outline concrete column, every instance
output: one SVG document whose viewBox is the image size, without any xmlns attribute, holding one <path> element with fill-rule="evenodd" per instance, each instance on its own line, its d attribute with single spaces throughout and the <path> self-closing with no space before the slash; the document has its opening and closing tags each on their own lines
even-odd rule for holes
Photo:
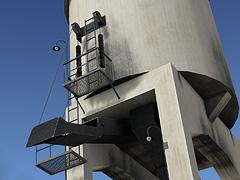
<svg viewBox="0 0 240 180">
<path fill-rule="evenodd" d="M 221 180 L 239 180 L 240 178 L 238 171 L 232 162 L 229 157 L 223 150 L 212 138 L 207 135 L 199 135 L 193 139 L 194 145 L 194 146 L 204 157 L 208 159 L 208 160 L 213 166 L 221 178 Z"/>
<path fill-rule="evenodd" d="M 128 155 L 119 149 L 117 146 L 113 145 L 104 144 L 100 145 L 88 144 L 82 145 L 82 155 L 88 160 L 87 164 L 68 170 L 67 176 L 67 180 L 92 180 L 92 172 L 97 171 L 110 171 L 113 179 L 116 180 L 157 180 L 157 178 L 151 173 Z"/>
<path fill-rule="evenodd" d="M 199 179 L 198 170 L 191 136 L 184 126 L 184 119 L 187 118 L 187 115 L 181 112 L 178 100 L 177 93 L 176 85 L 174 77 L 172 70 L 166 69 L 164 73 L 159 77 L 161 84 L 158 85 L 155 90 L 160 119 L 160 123 L 162 131 L 163 141 L 168 143 L 168 148 L 165 152 L 169 175 L 170 180 L 182 179 L 183 180 L 195 180 Z"/>
</svg>

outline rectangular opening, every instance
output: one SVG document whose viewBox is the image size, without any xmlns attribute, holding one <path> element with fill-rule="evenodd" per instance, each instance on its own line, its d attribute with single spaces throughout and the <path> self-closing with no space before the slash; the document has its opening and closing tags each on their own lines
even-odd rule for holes
<svg viewBox="0 0 240 180">
<path fill-rule="evenodd" d="M 214 180 L 221 180 L 221 179 L 213 167 L 212 167 L 210 168 L 209 168 L 199 171 L 199 175 L 201 180 L 211 180 L 209 179 Z"/>
<path fill-rule="evenodd" d="M 85 122 L 84 125 L 90 126 L 93 127 L 98 127 L 99 121 L 99 120 L 100 119 L 96 118 Z"/>
<path fill-rule="evenodd" d="M 111 178 L 105 174 L 101 172 L 93 172 L 92 176 L 93 174 L 93 180 L 112 180 L 112 178 Z"/>
</svg>

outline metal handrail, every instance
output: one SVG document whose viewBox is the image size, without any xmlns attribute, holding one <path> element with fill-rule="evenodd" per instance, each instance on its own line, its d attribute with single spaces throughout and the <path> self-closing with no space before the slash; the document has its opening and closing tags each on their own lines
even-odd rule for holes
<svg viewBox="0 0 240 180">
<path fill-rule="evenodd" d="M 38 159 L 38 154 L 44 150 L 48 149 L 49 151 L 49 158 L 53 157 L 52 156 L 52 147 L 55 146 L 51 144 L 49 145 L 48 145 L 42 148 L 38 149 L 38 146 L 36 146 L 35 157 L 35 162 L 38 163 L 39 162 Z"/>
<path fill-rule="evenodd" d="M 74 58 L 64 63 L 63 65 L 66 65 L 80 58 L 85 56 L 90 53 L 96 50 L 99 50 L 99 47 L 96 47 L 91 49 L 87 52 L 82 54 L 81 55 Z M 112 62 L 111 58 L 103 52 L 102 52 L 105 57 L 111 62 Z"/>
<path fill-rule="evenodd" d="M 49 148 L 54 145 L 49 145 L 47 146 L 46 146 L 42 148 L 35 150 L 38 152 Z"/>
<path fill-rule="evenodd" d="M 65 77 L 65 82 L 72 81 L 72 77 L 77 75 L 77 72 L 73 73 L 71 72 L 77 71 L 77 70 L 88 66 L 90 62 L 95 61 L 97 62 L 95 63 L 99 63 L 98 60 L 99 60 L 98 57 L 95 57 L 91 59 L 87 62 L 77 67 L 71 69 L 67 68 L 64 70 L 66 70 Z M 93 48 L 89 51 L 77 57 L 72 59 L 69 61 L 65 63 L 64 62 L 64 66 L 68 65 L 72 62 L 76 61 L 77 59 L 87 55 L 88 54 L 96 50 L 100 50 L 99 49 L 98 47 L 94 48 Z M 102 52 L 107 61 L 110 63 L 112 62 L 111 58 L 103 52 Z M 85 74 L 86 75 L 88 75 L 95 71 L 95 70 L 99 68 L 100 69 L 99 65 L 95 65 L 97 66 L 98 66 L 98 67 L 91 71 Z M 110 67 L 108 63 L 106 63 L 107 68 L 111 68 L 111 65 Z M 111 69 L 111 73 L 112 73 L 112 69 Z M 82 75 L 83 77 L 85 76 L 83 75 Z"/>
<path fill-rule="evenodd" d="M 75 60 L 76 60 L 82 57 L 87 55 L 95 50 L 99 49 L 97 48 L 99 47 L 96 47 L 89 50 L 89 51 L 83 54 L 81 54 L 81 55 L 74 58 L 70 60 L 63 64 L 64 65 L 66 65 L 74 61 Z"/>
</svg>

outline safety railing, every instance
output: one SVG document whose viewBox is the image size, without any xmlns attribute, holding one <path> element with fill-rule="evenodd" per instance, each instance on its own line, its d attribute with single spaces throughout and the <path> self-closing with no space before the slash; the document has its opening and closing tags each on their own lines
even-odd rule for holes
<svg viewBox="0 0 240 180">
<path fill-rule="evenodd" d="M 98 47 L 90 49 L 88 52 L 82 54 L 76 58 L 72 59 L 64 64 L 65 68 L 65 88 L 67 88 L 74 96 L 79 97 L 83 96 L 89 93 L 97 90 L 105 86 L 112 84 L 112 79 L 113 75 L 112 68 L 112 60 L 103 52 L 101 52 L 103 57 L 100 58 L 99 52 L 99 48 Z M 81 61 L 81 63 L 78 62 Z"/>
</svg>

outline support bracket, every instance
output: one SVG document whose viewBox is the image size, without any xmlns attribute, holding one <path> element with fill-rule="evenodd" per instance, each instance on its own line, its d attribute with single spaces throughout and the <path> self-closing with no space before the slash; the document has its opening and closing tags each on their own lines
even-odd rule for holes
<svg viewBox="0 0 240 180">
<path fill-rule="evenodd" d="M 226 92 L 219 101 L 218 103 L 211 112 L 209 116 L 210 123 L 211 122 L 213 123 L 216 119 L 221 113 L 227 105 L 229 101 L 230 101 L 232 97 L 230 93 L 228 92 Z"/>
<path fill-rule="evenodd" d="M 75 32 L 77 39 L 81 44 L 82 42 L 82 38 L 88 34 L 104 26 L 106 26 L 106 17 L 101 15 L 98 11 L 96 11 L 93 13 L 93 17 L 85 21 L 93 21 L 91 22 L 85 26 L 84 27 L 80 27 L 76 22 L 72 23 L 72 27 L 74 32 Z"/>
</svg>

